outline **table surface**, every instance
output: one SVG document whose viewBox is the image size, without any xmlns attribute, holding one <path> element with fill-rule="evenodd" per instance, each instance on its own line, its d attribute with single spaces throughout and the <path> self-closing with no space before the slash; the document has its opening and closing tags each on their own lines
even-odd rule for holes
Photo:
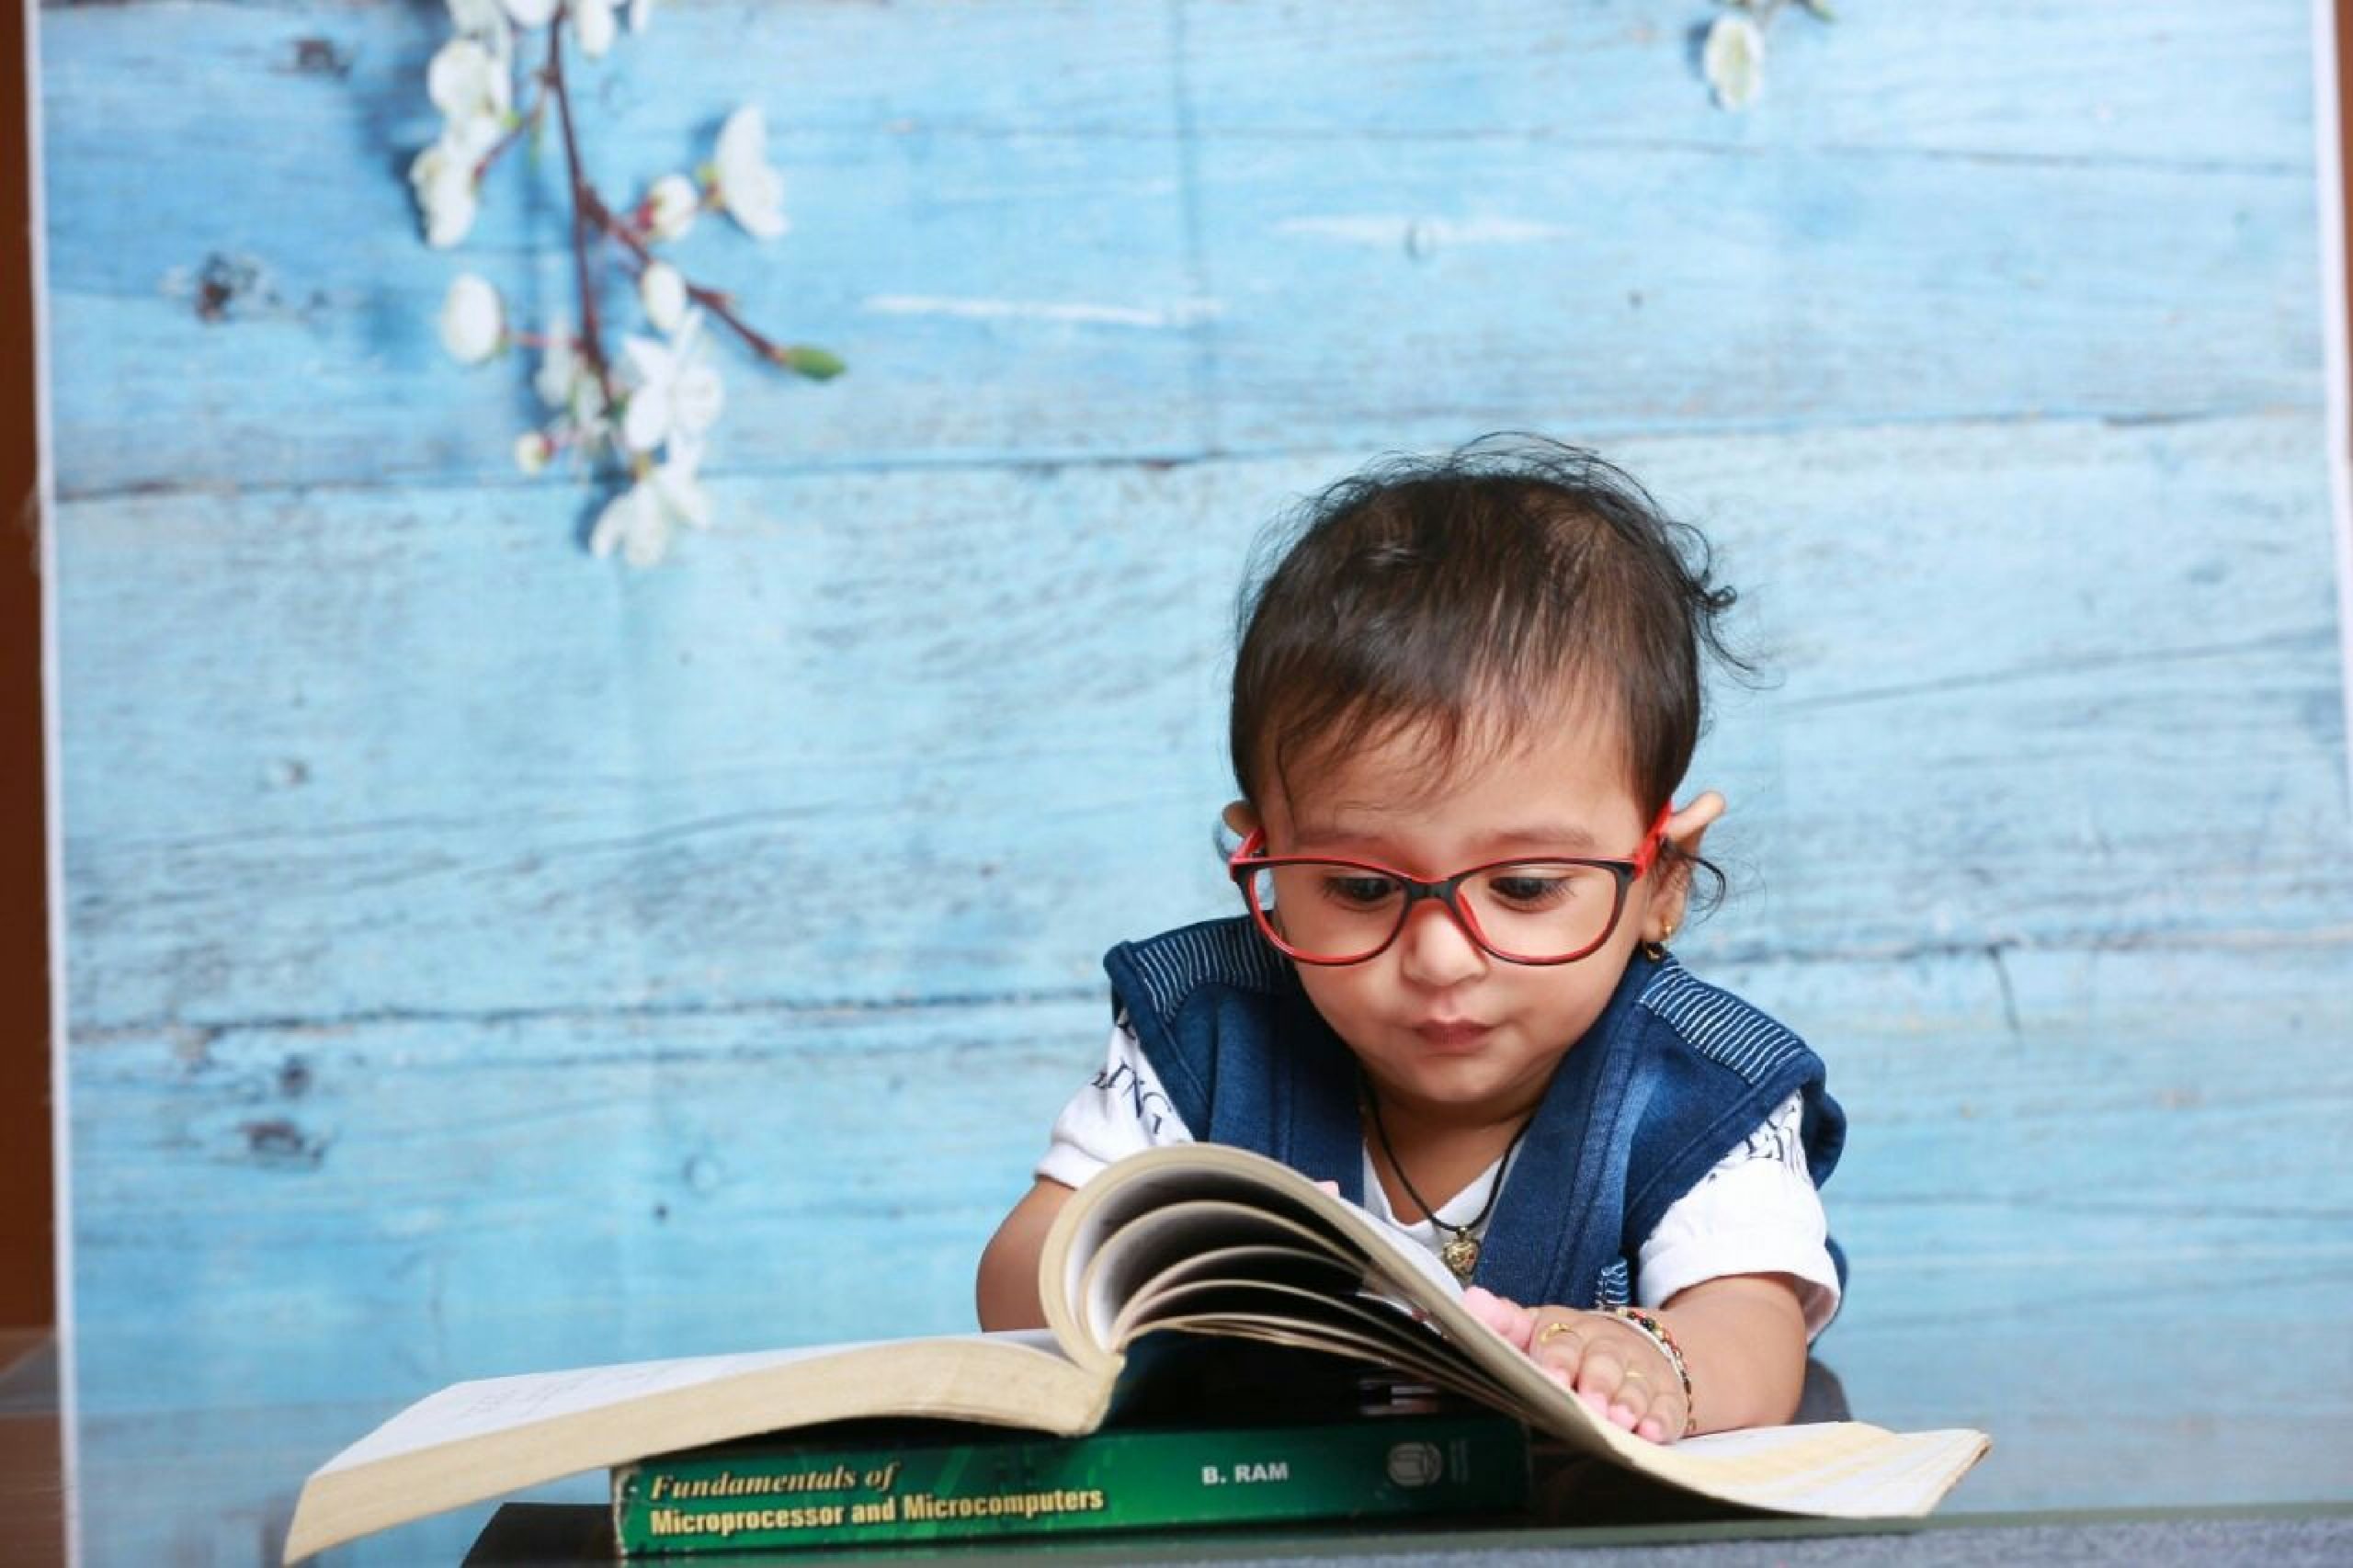
<svg viewBox="0 0 2353 1568">
<path fill-rule="evenodd" d="M 1904 1529 L 1816 1521 L 1613 1528 L 1245 1531 L 1186 1537 L 1124 1536 L 1113 1540 L 1023 1540 L 893 1551 L 888 1555 L 949 1558 L 972 1565 L 1047 1560 L 1062 1564 L 1283 1562 L 1332 1559 L 1449 1563 L 1529 1562 L 1574 1552 L 1577 1564 L 1705 1562 L 1709 1568 L 1761 1568 L 1782 1564 L 1896 1563 L 1956 1567 L 2002 1562 L 2208 1564 L 2221 1561 L 2336 1566 L 2353 1561 L 2353 1504 L 2297 1508 L 2192 1509 L 1958 1516 Z M 609 1516 L 595 1504 L 508 1504 L 499 1507 L 463 1560 L 463 1568 L 571 1568 L 612 1561 Z M 879 1555 L 872 1550 L 698 1553 L 695 1564 L 874 1562 Z"/>
<path fill-rule="evenodd" d="M 1726 1564 L 1883 1562 L 1956 1564 L 2002 1561 L 2191 1562 L 2240 1559 L 2286 1564 L 2353 1562 L 2353 1453 L 2314 1454 L 2314 1473 L 2338 1476 L 2337 1494 L 2250 1506 L 2185 1499 L 2186 1507 L 2003 1509 L 1964 1484 L 1936 1518 L 1905 1532 L 1819 1521 L 1764 1521 L 1599 1528 L 1491 1528 L 1368 1532 L 1341 1528 L 1043 1542 L 1035 1540 L 933 1549 L 929 1553 L 980 1562 L 1048 1557 L 1069 1562 L 1268 1562 L 1335 1557 L 1464 1562 L 1523 1562 L 1574 1551 L 1580 1564 L 1630 1561 Z M 565 1494 L 456 1511 L 324 1555 L 329 1566 L 463 1561 L 487 1568 L 541 1568 L 608 1560 L 609 1538 L 603 1510 L 592 1501 L 600 1478 L 586 1477 L 551 1491 Z M 55 1347 L 47 1334 L 0 1330 L 0 1501 L 11 1518 L 10 1562 L 37 1565 L 67 1562 Z M 264 1458 L 189 1449 L 159 1471 L 142 1505 L 191 1517 L 222 1506 L 207 1486 L 219 1465 L 264 1465 Z M 284 1525 L 283 1508 L 262 1513 L 242 1544 L 212 1520 L 180 1540 L 210 1543 L 174 1561 L 274 1564 Z M 1817 1365 L 1809 1378 L 1809 1418 L 1845 1415 L 1838 1380 Z M 872 1554 L 801 1552 L 697 1557 L 698 1562 L 874 1561 Z M 2125 1467 L 2147 1461 L 2141 1444 L 2111 1444 L 2110 1463 Z"/>
</svg>

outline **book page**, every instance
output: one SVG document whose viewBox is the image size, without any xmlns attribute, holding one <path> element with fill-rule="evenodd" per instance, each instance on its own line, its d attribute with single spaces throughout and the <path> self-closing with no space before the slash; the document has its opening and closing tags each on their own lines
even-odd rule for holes
<svg viewBox="0 0 2353 1568">
<path fill-rule="evenodd" d="M 1212 1228 L 1197 1229 L 1187 1244 L 1199 1248 L 1264 1239 L 1265 1221 L 1313 1232 L 1336 1256 L 1347 1257 L 1400 1302 L 1417 1305 L 1434 1298 L 1459 1303 L 1462 1288 L 1434 1256 L 1359 1208 L 1315 1187 L 1302 1176 L 1265 1157 L 1219 1144 L 1190 1143 L 1144 1152 L 1120 1162 L 1078 1189 L 1052 1225 L 1040 1256 L 1040 1297 L 1050 1325 L 1074 1357 L 1091 1360 L 1109 1348 L 1103 1335 L 1123 1304 L 1118 1288 L 1103 1289 L 1092 1263 L 1109 1239 L 1159 1210 L 1191 1201 L 1222 1200 L 1259 1213 L 1262 1221 L 1232 1237 L 1220 1238 Z M 1123 1269 L 1113 1274 L 1125 1286 L 1139 1277 Z"/>
<path fill-rule="evenodd" d="M 1836 1517 L 1884 1517 L 1926 1515 L 1991 1446 L 1984 1434 L 1965 1428 L 1897 1434 L 1860 1423 L 1847 1422 L 1748 1429 L 1705 1435 L 1657 1451 L 1658 1463 L 1643 1467 L 1651 1473 L 1724 1499 L 1764 1509 Z"/>
<path fill-rule="evenodd" d="M 320 1467 L 320 1475 L 367 1464 L 393 1456 L 631 1402 L 646 1396 L 717 1382 L 762 1369 L 865 1349 L 865 1343 L 637 1362 L 481 1380 L 453 1385 L 407 1408 Z M 951 1337 L 974 1341 L 1012 1341 L 1054 1355 L 1052 1338 L 1041 1329 Z"/>
<path fill-rule="evenodd" d="M 1137 1294 L 1167 1268 L 1243 1248 L 1257 1253 L 1282 1251 L 1305 1261 L 1322 1257 L 1336 1266 L 1347 1279 L 1342 1289 L 1351 1289 L 1362 1267 L 1351 1250 L 1330 1235 L 1260 1208 L 1223 1199 L 1188 1199 L 1168 1203 L 1133 1218 L 1104 1241 L 1085 1267 L 1080 1282 L 1081 1323 L 1093 1339 L 1108 1347 L 1119 1348 L 1118 1324 L 1129 1317 Z"/>
<path fill-rule="evenodd" d="M 1107 1343 L 1124 1346 L 1136 1331 L 1135 1325 L 1154 1316 L 1157 1303 L 1176 1289 L 1202 1281 L 1241 1279 L 1314 1288 L 1328 1295 L 1351 1293 L 1358 1286 L 1358 1268 L 1323 1252 L 1310 1253 L 1280 1244 L 1258 1244 L 1215 1247 L 1171 1263 L 1127 1291 L 1105 1338 Z"/>
<path fill-rule="evenodd" d="M 1317 1251 L 1330 1251 L 1365 1270 L 1358 1287 L 1404 1307 L 1427 1338 L 1413 1358 L 1460 1361 L 1449 1386 L 1491 1385 L 1488 1401 L 1582 1452 L 1704 1495 L 1778 1512 L 1847 1517 L 1900 1517 L 1926 1514 L 1988 1447 L 1984 1435 L 1967 1430 L 1900 1436 L 1859 1423 L 1760 1429 L 1666 1446 L 1650 1443 L 1611 1425 L 1546 1377 L 1527 1356 L 1469 1314 L 1458 1283 L 1427 1250 L 1276 1161 L 1236 1148 L 1196 1143 L 1150 1150 L 1120 1161 L 1083 1187 L 1059 1215 L 1041 1255 L 1041 1296 L 1058 1336 L 1076 1354 L 1108 1352 L 1094 1331 L 1122 1321 L 1117 1290 L 1088 1301 L 1090 1287 L 1115 1279 L 1130 1289 L 1147 1290 L 1159 1267 L 1131 1267 L 1108 1256 L 1101 1271 L 1087 1267 L 1098 1252 L 1118 1253 L 1121 1230 L 1161 1210 L 1180 1210 L 1163 1223 L 1195 1247 L 1265 1244 L 1281 1233 L 1311 1232 Z M 1360 1341 L 1327 1312 L 1285 1309 L 1271 1290 L 1240 1311 L 1188 1311 L 1204 1279 L 1167 1290 L 1154 1306 L 1124 1320 L 1131 1332 L 1158 1321 L 1204 1331 L 1353 1350 Z M 1208 1211 L 1222 1204 L 1260 1210 L 1256 1221 L 1231 1227 L 1211 1221 Z"/>
</svg>

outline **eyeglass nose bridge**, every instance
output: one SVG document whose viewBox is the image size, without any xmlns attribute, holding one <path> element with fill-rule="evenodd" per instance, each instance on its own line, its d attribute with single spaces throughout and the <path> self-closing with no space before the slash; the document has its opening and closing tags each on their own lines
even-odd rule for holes
<svg viewBox="0 0 2353 1568">
<path fill-rule="evenodd" d="M 1393 946 L 1405 931 L 1418 904 L 1425 900 L 1436 902 L 1449 915 L 1474 949 L 1484 957 L 1501 957 L 1480 926 L 1473 914 L 1459 896 L 1461 888 L 1476 871 L 1466 871 L 1438 881 L 1424 881 L 1392 872 L 1404 893 L 1397 919 L 1388 937 L 1369 958 Z"/>
</svg>

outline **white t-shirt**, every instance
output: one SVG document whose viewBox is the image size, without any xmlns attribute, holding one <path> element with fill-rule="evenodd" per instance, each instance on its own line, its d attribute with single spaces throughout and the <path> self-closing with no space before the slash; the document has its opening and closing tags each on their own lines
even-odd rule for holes
<svg viewBox="0 0 2353 1568">
<path fill-rule="evenodd" d="M 1771 1272 L 1795 1279 L 1810 1338 L 1830 1322 L 1838 1302 L 1838 1280 L 1826 1246 L 1826 1219 L 1808 1168 L 1800 1131 L 1803 1100 L 1793 1094 L 1665 1212 L 1638 1252 L 1638 1305 L 1654 1309 L 1694 1283 L 1728 1275 Z M 1035 1168 L 1035 1175 L 1075 1188 L 1116 1160 L 1152 1147 L 1191 1142 L 1193 1136 L 1169 1101 L 1132 1031 L 1122 1023 L 1112 1030 L 1104 1068 L 1067 1103 L 1054 1122 L 1050 1148 Z M 1363 1165 L 1364 1208 L 1375 1218 L 1435 1255 L 1444 1240 L 1428 1218 L 1407 1222 L 1392 1211 L 1368 1148 Z M 1438 1210 L 1438 1218 L 1459 1226 L 1475 1219 L 1502 1172 L 1492 1166 Z"/>
</svg>

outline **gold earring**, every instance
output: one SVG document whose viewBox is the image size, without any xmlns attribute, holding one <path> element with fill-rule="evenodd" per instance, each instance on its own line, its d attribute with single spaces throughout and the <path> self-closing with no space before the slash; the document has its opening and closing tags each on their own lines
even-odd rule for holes
<svg viewBox="0 0 2353 1568">
<path fill-rule="evenodd" d="M 1643 950 L 1646 957 L 1654 962 L 1663 961 L 1667 956 L 1665 943 L 1672 938 L 1677 924 L 1671 920 L 1666 922 L 1657 938 L 1643 942 Z"/>
</svg>

